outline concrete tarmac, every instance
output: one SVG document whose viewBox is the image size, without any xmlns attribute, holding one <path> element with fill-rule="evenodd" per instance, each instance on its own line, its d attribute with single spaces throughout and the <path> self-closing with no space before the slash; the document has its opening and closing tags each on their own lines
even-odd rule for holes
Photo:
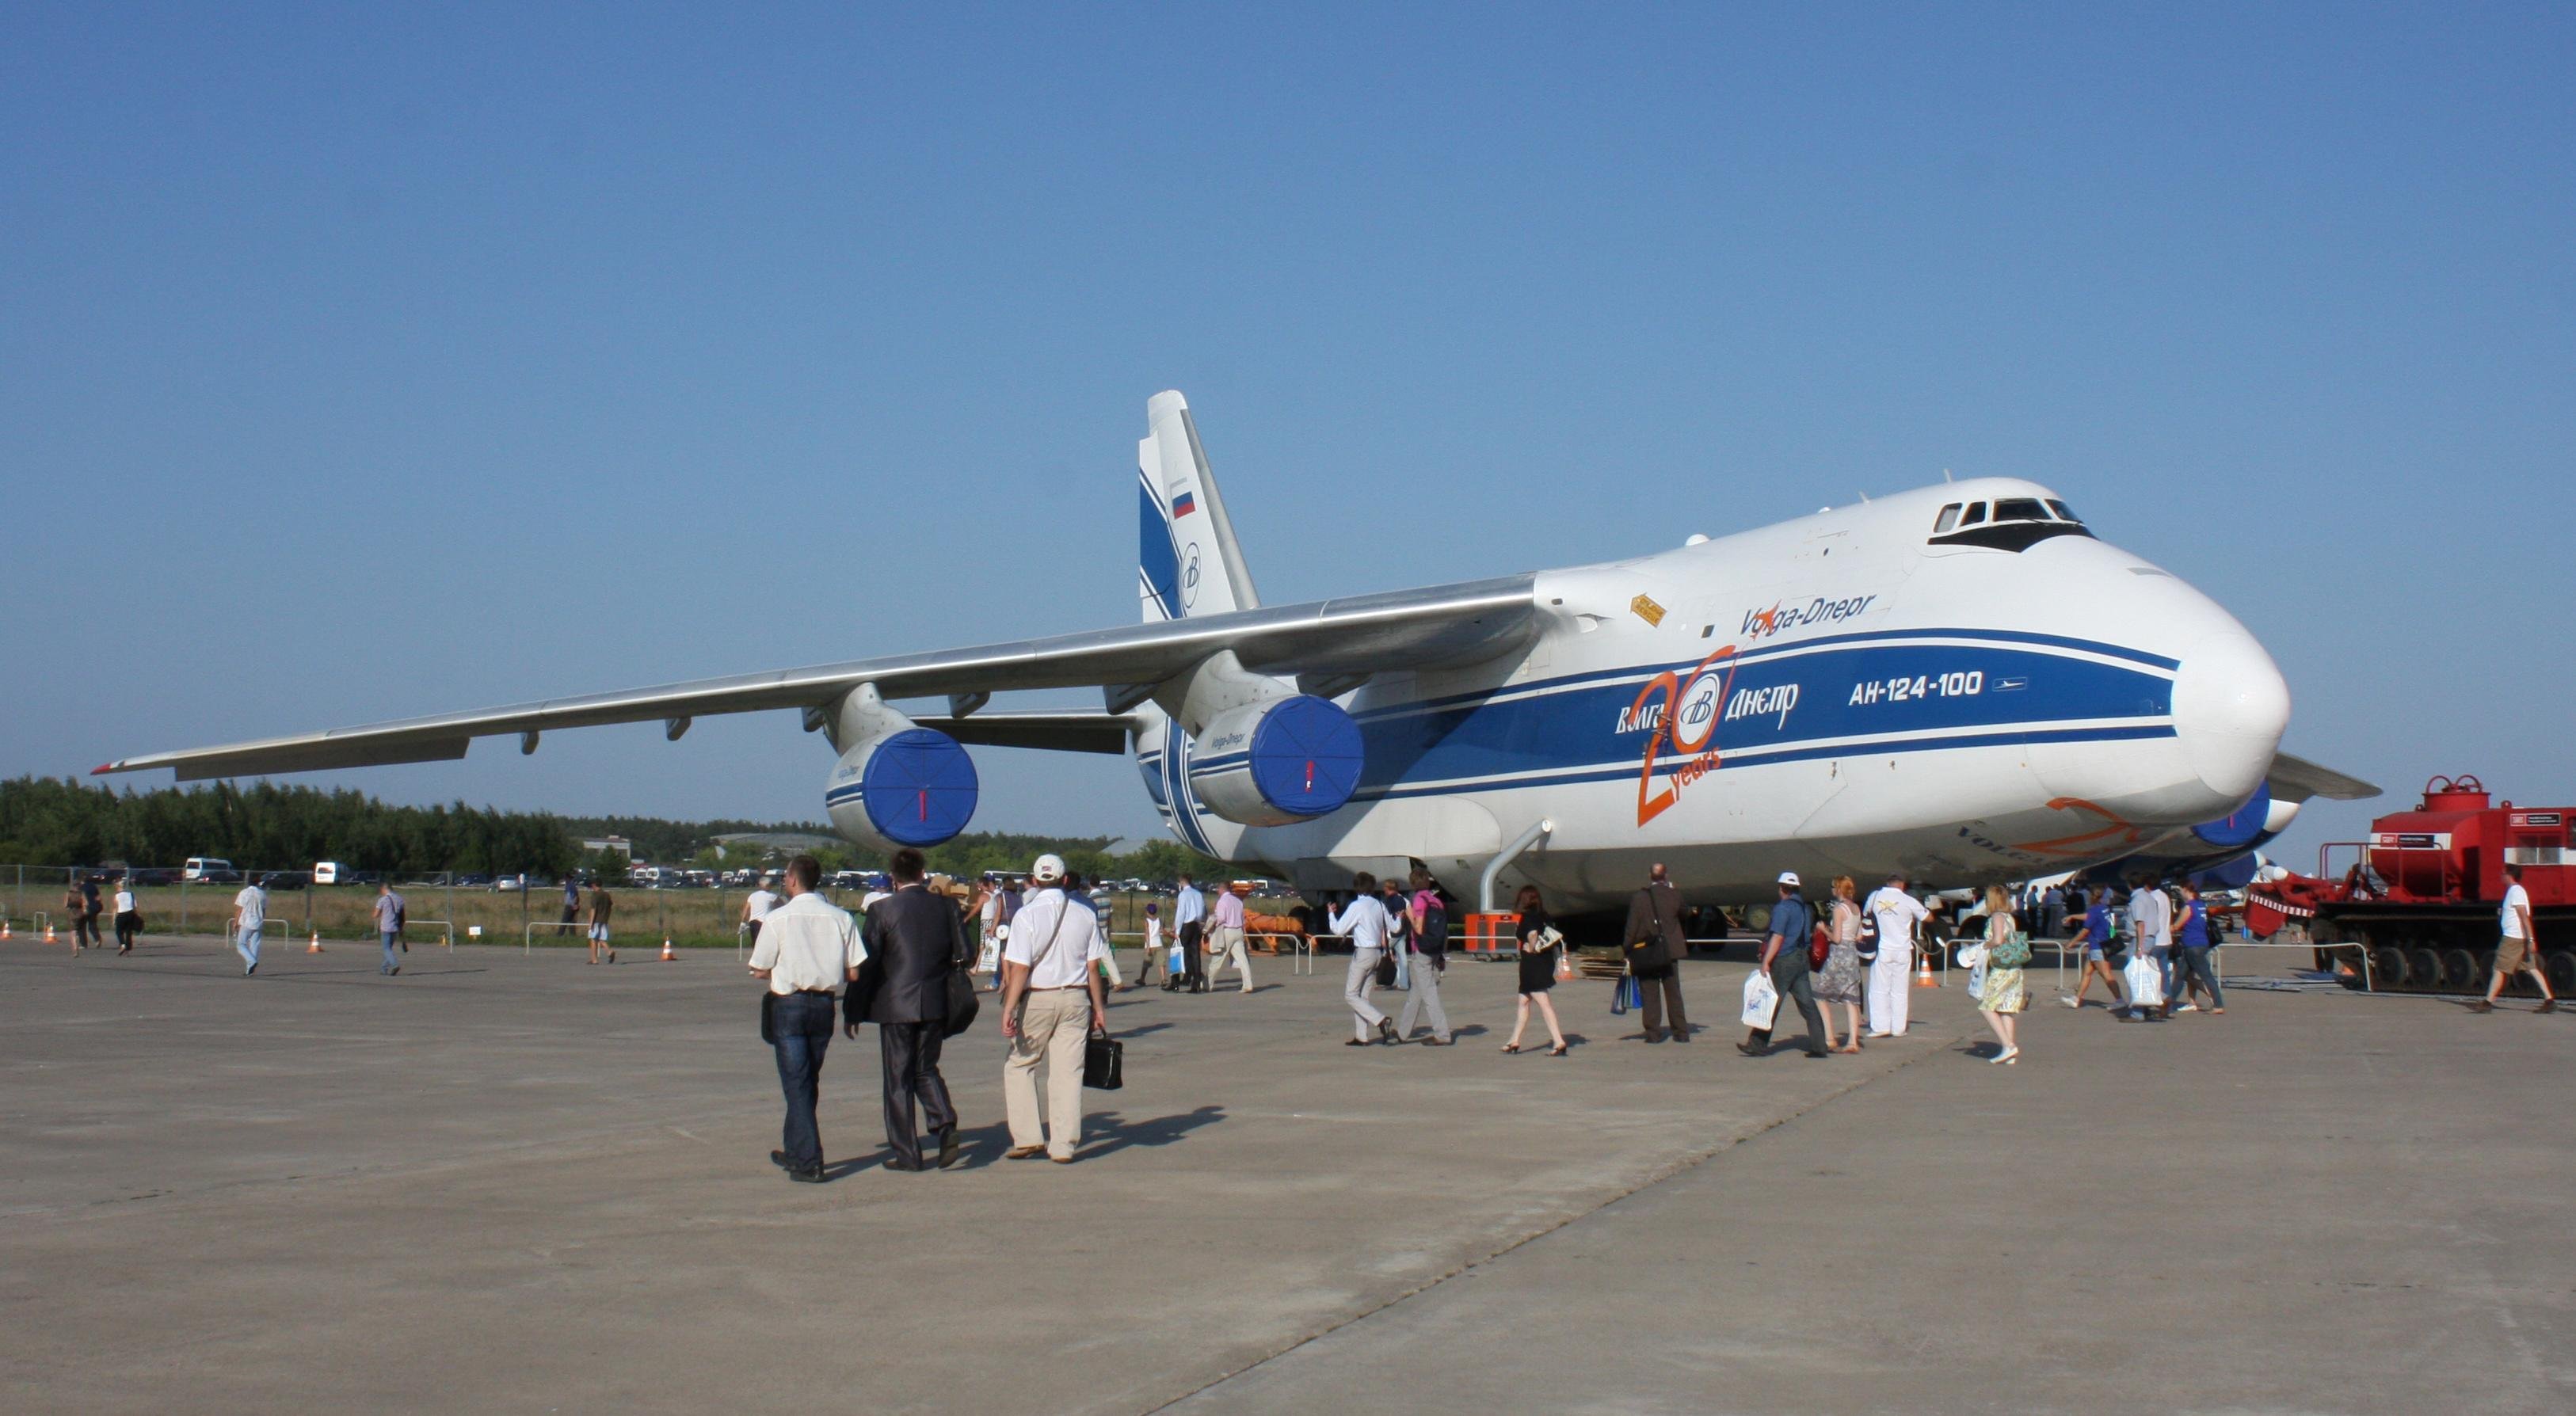
<svg viewBox="0 0 2576 1416">
<path fill-rule="evenodd" d="M 1903 1411 L 1922 1410 L 2561 1411 L 2576 1407 L 2576 1167 L 2564 1107 L 2573 1019 L 2314 990 L 2237 989 L 2227 1016 L 2131 1026 L 2057 1007 L 2040 969 L 2019 1066 L 1987 1066 L 1963 989 L 1918 990 L 1914 1035 L 1824 1062 L 1733 1051 L 1741 959 L 1690 966 L 1699 1040 L 1646 1048 L 1593 980 L 1558 990 L 1576 1045 L 1568 1059 L 1504 1055 L 1512 970 L 1463 962 L 1447 976 L 1459 1047 L 1346 1048 L 1338 958 L 1304 978 L 1265 956 L 1254 995 L 1118 995 L 1130 1085 L 1094 1094 L 1080 1164 L 1001 1161 L 1000 1042 L 989 1013 L 947 1053 L 971 1145 L 958 1170 L 916 1176 L 883 1170 L 874 1038 L 833 1043 L 821 1120 L 834 1183 L 791 1186 L 767 1162 L 782 1108 L 750 984 L 723 952 L 589 968 L 578 950 L 412 949 L 401 978 L 378 977 L 372 946 L 276 944 L 254 979 L 216 941 L 154 938 L 129 958 L 0 945 L 0 1399 L 10 1411 L 271 1410 L 289 1404 L 411 1410 L 1234 1410 Z"/>
</svg>

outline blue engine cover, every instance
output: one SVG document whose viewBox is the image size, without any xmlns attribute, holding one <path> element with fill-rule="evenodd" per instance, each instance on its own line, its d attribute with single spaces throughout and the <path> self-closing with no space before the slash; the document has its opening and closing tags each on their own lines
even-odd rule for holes
<svg viewBox="0 0 2576 1416">
<path fill-rule="evenodd" d="M 2266 782 L 2259 786 L 2251 800 L 2228 817 L 2193 827 L 2193 835 L 2208 845 L 2225 851 L 2252 845 L 2265 830 L 2272 799 Z"/>
<path fill-rule="evenodd" d="M 1209 725 L 1205 739 L 1194 744 L 1189 786 L 1202 803 L 1226 819 L 1253 825 L 1283 824 L 1332 813 L 1349 801 L 1358 784 L 1365 755 L 1359 728 L 1344 709 L 1320 697 L 1300 695 L 1231 711 Z"/>
<path fill-rule="evenodd" d="M 979 794 L 979 780 L 969 755 L 955 739 L 935 730 L 916 727 L 892 733 L 867 745 L 854 782 L 840 771 L 825 798 L 837 824 L 845 820 L 851 804 L 861 806 L 866 826 L 886 840 L 903 846 L 926 847 L 946 842 L 962 832 L 973 816 Z"/>
</svg>

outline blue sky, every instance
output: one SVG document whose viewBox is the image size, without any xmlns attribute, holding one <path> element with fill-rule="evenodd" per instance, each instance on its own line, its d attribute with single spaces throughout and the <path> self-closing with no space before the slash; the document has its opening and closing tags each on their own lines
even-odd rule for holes
<svg viewBox="0 0 2576 1416">
<path fill-rule="evenodd" d="M 517 699 L 1127 622 L 1133 610 L 1133 445 L 1155 389 L 1188 392 L 1266 598 L 1277 602 L 1612 557 L 1960 473 L 2027 475 L 2057 486 L 2104 532 L 2229 604 L 2283 663 L 2298 701 L 2289 747 L 2407 793 L 2431 772 L 2473 771 L 2525 801 L 2576 799 L 2565 713 L 2576 491 L 2576 14 L 2563 7 L 2066 7 L 913 9 L 17 7 L 0 31 L 0 500 L 9 510 L 2 773 L 78 771 L 111 756 Z M 686 815 L 817 817 L 828 748 L 771 716 L 703 722 L 676 746 L 651 726 L 556 735 L 532 759 L 487 741 L 466 762 L 331 777 L 397 798 Z M 986 751 L 984 826 L 1129 833 L 1153 818 L 1123 763 Z M 2284 854 L 2295 863 L 2368 819 L 2366 808 L 2312 812 Z"/>
</svg>

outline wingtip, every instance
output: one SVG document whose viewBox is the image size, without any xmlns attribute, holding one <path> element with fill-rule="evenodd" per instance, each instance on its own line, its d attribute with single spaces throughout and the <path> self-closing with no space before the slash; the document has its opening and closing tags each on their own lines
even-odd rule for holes
<svg viewBox="0 0 2576 1416">
<path fill-rule="evenodd" d="M 91 770 L 90 775 L 103 775 L 114 771 L 115 764 L 111 762 L 97 766 Z"/>
</svg>

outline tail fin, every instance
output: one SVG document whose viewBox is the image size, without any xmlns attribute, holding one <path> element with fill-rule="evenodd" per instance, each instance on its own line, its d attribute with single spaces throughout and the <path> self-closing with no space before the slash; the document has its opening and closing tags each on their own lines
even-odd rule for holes
<svg viewBox="0 0 2576 1416">
<path fill-rule="evenodd" d="M 1149 435 L 1139 443 L 1140 489 L 1140 596 L 1143 620 L 1148 623 L 1259 607 L 1259 601 L 1184 398 L 1177 390 L 1155 394 L 1148 402 Z"/>
</svg>

